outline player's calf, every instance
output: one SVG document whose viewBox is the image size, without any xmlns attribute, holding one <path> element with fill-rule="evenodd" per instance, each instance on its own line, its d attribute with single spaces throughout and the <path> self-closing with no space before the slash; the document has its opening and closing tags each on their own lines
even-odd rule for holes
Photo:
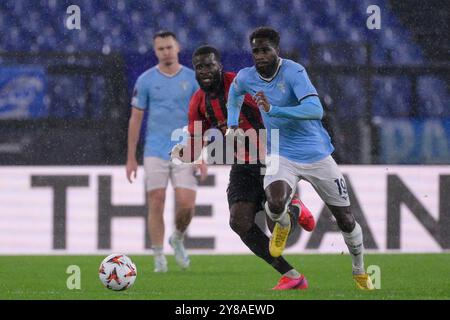
<svg viewBox="0 0 450 320">
<path fill-rule="evenodd" d="M 335 218 L 339 228 L 342 232 L 350 233 L 355 227 L 356 221 L 351 211 L 350 206 L 341 207 L 337 206 L 327 205 L 331 212 Z"/>
</svg>

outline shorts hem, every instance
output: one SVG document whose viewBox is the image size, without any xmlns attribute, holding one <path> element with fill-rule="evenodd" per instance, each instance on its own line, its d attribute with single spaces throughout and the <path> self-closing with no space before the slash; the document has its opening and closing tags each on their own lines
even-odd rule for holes
<svg viewBox="0 0 450 320">
<path fill-rule="evenodd" d="M 166 189 L 167 187 L 167 185 L 153 185 L 150 187 L 149 188 L 146 184 L 145 190 L 146 188 L 146 192 L 155 191 L 153 190 L 162 189 Z"/>
<path fill-rule="evenodd" d="M 332 201 L 328 201 L 326 202 L 324 201 L 325 204 L 337 207 L 347 207 L 351 205 L 351 204 L 349 201 L 348 204 L 343 205 L 343 203 L 340 203 Z"/>
<path fill-rule="evenodd" d="M 194 185 L 173 185 L 174 190 L 175 189 L 177 188 L 188 189 L 193 191 L 197 191 L 198 185 L 192 186 Z"/>
</svg>

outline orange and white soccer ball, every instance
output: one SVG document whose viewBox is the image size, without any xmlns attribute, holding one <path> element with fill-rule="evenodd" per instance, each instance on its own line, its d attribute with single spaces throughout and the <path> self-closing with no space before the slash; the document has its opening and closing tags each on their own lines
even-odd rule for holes
<svg viewBox="0 0 450 320">
<path fill-rule="evenodd" d="M 133 286 L 136 279 L 137 273 L 137 269 L 135 265 L 129 257 L 123 254 L 112 254 L 108 256 L 101 262 L 99 270 L 99 277 L 102 283 L 106 288 L 117 291 L 128 289 Z"/>
</svg>

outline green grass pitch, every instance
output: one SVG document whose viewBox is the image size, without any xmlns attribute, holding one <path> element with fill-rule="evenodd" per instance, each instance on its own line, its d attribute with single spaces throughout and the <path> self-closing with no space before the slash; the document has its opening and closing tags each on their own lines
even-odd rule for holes
<svg viewBox="0 0 450 320">
<path fill-rule="evenodd" d="M 173 256 L 169 256 L 169 272 L 165 274 L 156 274 L 152 272 L 152 258 L 148 256 L 130 256 L 137 266 L 138 274 L 135 284 L 131 289 L 120 292 L 110 291 L 103 287 L 98 278 L 98 268 L 103 256 L 0 256 L 0 299 L 150 299 L 183 300 L 197 299 L 204 300 L 234 300 L 297 299 L 301 300 L 320 299 L 450 299 L 450 254 L 366 254 L 366 266 L 375 265 L 379 266 L 381 271 L 381 288 L 373 292 L 363 292 L 356 289 L 351 276 L 351 258 L 347 255 L 286 255 L 287 260 L 307 276 L 309 283 L 309 290 L 270 291 L 280 276 L 260 259 L 250 255 L 191 255 L 191 270 L 182 272 L 175 263 Z M 81 272 L 81 290 L 68 290 L 66 284 L 69 276 L 66 272 L 68 265 L 79 265 Z"/>
</svg>

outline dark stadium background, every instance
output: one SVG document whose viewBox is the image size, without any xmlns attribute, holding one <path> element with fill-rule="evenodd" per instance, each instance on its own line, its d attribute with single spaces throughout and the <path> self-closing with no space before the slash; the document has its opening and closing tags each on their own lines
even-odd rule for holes
<svg viewBox="0 0 450 320">
<path fill-rule="evenodd" d="M 448 35 L 449 7 L 447 1 L 398 1 L 378 0 L 324 1 L 218 1 L 214 0 L 194 1 L 124 1 L 49 1 L 3 0 L 0 4 L 0 63 L 2 67 L 0 82 L 0 164 L 20 165 L 124 164 L 127 118 L 129 111 L 130 92 L 137 76 L 156 62 L 151 45 L 152 34 L 162 28 L 177 32 L 182 47 L 181 62 L 189 67 L 192 50 L 204 43 L 214 44 L 222 51 L 225 69 L 236 71 L 252 64 L 248 49 L 248 36 L 252 28 L 261 25 L 271 25 L 281 31 L 283 56 L 292 58 L 306 66 L 326 108 L 325 123 L 329 128 L 337 150 L 335 154 L 338 162 L 349 164 L 442 164 L 450 162 L 449 40 Z M 27 115 L 16 115 L 12 112 L 34 89 L 32 83 L 6 86 L 7 82 L 21 74 L 36 74 L 45 87 L 28 106 L 30 111 Z M 70 30 L 65 27 L 66 8 L 74 3 L 81 8 L 81 30 Z M 366 12 L 368 5 L 378 5 L 381 10 L 381 29 L 368 30 L 366 21 L 370 15 Z M 424 130 L 430 123 L 434 129 Z"/>
</svg>

